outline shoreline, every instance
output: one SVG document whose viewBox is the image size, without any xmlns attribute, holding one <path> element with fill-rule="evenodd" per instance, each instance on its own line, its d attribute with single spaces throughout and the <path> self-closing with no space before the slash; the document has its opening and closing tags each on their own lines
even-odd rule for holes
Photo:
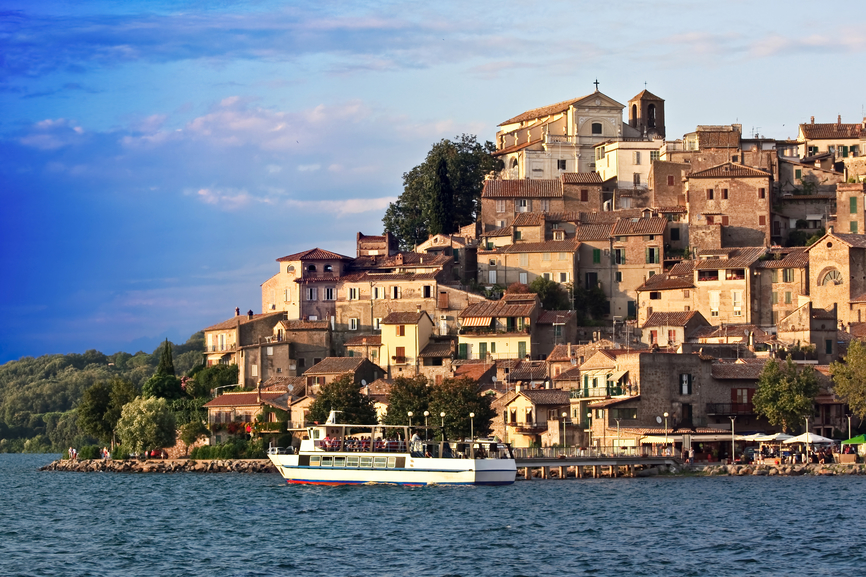
<svg viewBox="0 0 866 577">
<path fill-rule="evenodd" d="M 142 473 L 181 473 L 185 472 L 210 473 L 277 473 L 276 469 L 269 459 L 223 459 L 203 460 L 181 459 L 150 459 L 145 461 L 133 460 L 114 460 L 108 459 L 76 460 L 60 459 L 40 467 L 39 471 L 87 472 Z"/>
</svg>

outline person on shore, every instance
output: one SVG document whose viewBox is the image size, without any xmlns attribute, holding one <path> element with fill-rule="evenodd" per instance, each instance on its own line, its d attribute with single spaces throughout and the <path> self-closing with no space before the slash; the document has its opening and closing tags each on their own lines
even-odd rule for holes
<svg viewBox="0 0 866 577">
<path fill-rule="evenodd" d="M 690 447 L 688 453 L 688 462 L 690 465 L 695 463 L 694 462 L 695 452 L 694 447 Z"/>
</svg>

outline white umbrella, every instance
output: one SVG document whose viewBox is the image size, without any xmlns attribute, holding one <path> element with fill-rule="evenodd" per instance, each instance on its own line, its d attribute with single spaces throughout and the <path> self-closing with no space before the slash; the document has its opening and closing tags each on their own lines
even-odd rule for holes
<svg viewBox="0 0 866 577">
<path fill-rule="evenodd" d="M 792 436 L 784 433 L 774 433 L 776 434 L 765 435 L 761 435 L 757 436 L 754 440 L 760 442 L 782 442 L 787 440 L 793 438 Z"/>
<path fill-rule="evenodd" d="M 785 444 L 802 443 L 813 444 L 823 444 L 834 443 L 833 439 L 825 437 L 810 432 L 808 433 L 804 433 L 798 436 L 790 438 L 784 441 Z"/>
</svg>

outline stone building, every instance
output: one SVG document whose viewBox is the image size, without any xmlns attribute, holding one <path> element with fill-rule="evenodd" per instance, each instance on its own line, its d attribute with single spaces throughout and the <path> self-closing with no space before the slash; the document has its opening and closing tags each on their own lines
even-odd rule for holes
<svg viewBox="0 0 866 577">
<path fill-rule="evenodd" d="M 546 240 L 538 242 L 520 242 L 499 248 L 487 249 L 478 249 L 479 266 L 479 280 L 482 284 L 507 286 L 513 283 L 529 284 L 539 276 L 563 284 L 573 282 L 577 269 L 577 253 L 579 244 L 574 238 L 564 238 L 564 232 L 561 240 Z"/>
<path fill-rule="evenodd" d="M 537 294 L 505 294 L 501 300 L 478 303 L 466 307 L 459 315 L 461 326 L 458 343 L 458 358 L 463 359 L 535 359 L 537 354 L 537 347 L 534 336 L 536 322 L 541 310 Z"/>
<path fill-rule="evenodd" d="M 478 239 L 474 237 L 468 238 L 463 236 L 438 234 L 432 236 L 415 248 L 415 252 L 420 254 L 437 255 L 451 257 L 453 261 L 453 280 L 460 281 L 465 284 L 469 283 L 471 279 L 475 279 L 477 274 L 477 255 Z"/>
<path fill-rule="evenodd" d="M 809 257 L 809 292 L 813 307 L 827 310 L 837 305 L 837 321 L 845 325 L 866 321 L 866 243 L 866 235 L 858 234 L 836 233 L 831 231 L 807 249 Z"/>
<path fill-rule="evenodd" d="M 262 311 L 286 311 L 289 319 L 328 320 L 334 313 L 339 279 L 349 267 L 352 258 L 316 248 L 278 258 L 279 272 L 262 284 Z"/>
<path fill-rule="evenodd" d="M 751 305 L 752 313 L 751 318 L 753 323 L 762 327 L 774 326 L 782 319 L 807 302 L 809 293 L 809 254 L 805 248 L 772 248 L 767 251 L 763 258 L 754 263 L 752 273 L 754 287 Z"/>
<path fill-rule="evenodd" d="M 351 357 L 327 357 L 308 369 L 304 374 L 306 381 L 307 395 L 315 397 L 324 385 L 328 384 L 348 373 L 352 375 L 353 381 L 360 386 L 364 386 L 386 376 L 382 368 L 365 358 Z"/>
<path fill-rule="evenodd" d="M 800 157 L 810 157 L 823 153 L 830 154 L 832 163 L 839 171 L 844 173 L 846 180 L 849 176 L 856 177 L 866 175 L 866 159 L 864 155 L 866 151 L 866 117 L 859 123 L 842 123 L 840 114 L 836 123 L 815 123 L 814 115 L 809 123 L 800 124 L 798 137 L 799 153 Z"/>
<path fill-rule="evenodd" d="M 216 364 L 239 364 L 238 352 L 243 346 L 260 343 L 272 335 L 274 326 L 284 317 L 284 313 L 253 314 L 251 310 L 245 315 L 241 315 L 239 309 L 236 308 L 234 317 L 204 329 L 205 347 L 205 358 L 208 366 Z"/>
<path fill-rule="evenodd" d="M 331 330 L 328 321 L 307 321 L 282 319 L 273 327 L 272 334 L 240 348 L 239 363 L 239 385 L 246 387 L 255 386 L 260 382 L 267 381 L 274 377 L 292 377 L 301 375 L 305 370 L 332 354 Z"/>
<path fill-rule="evenodd" d="M 568 419 L 569 409 L 569 392 L 556 389 L 529 389 L 519 386 L 504 405 L 505 429 L 505 439 L 515 447 L 525 447 L 536 446 L 545 447 L 563 445 L 563 421 Z"/>
<path fill-rule="evenodd" d="M 400 376 L 412 377 L 420 372 L 421 362 L 420 354 L 430 341 L 434 331 L 434 322 L 424 310 L 414 312 L 393 312 L 381 320 L 381 353 L 380 362 L 386 368 L 389 378 Z"/>
<path fill-rule="evenodd" d="M 666 273 L 658 274 L 651 276 L 640 286 L 636 289 L 638 314 L 637 319 L 637 325 L 641 326 L 645 324 L 651 315 L 657 312 L 674 313 L 691 311 L 695 309 L 696 296 L 695 291 L 694 268 L 695 260 L 686 260 L 678 263 Z"/>
<path fill-rule="evenodd" d="M 835 230 L 842 231 L 853 234 L 866 234 L 866 198 L 866 183 L 838 184 L 836 188 L 836 221 Z"/>
<path fill-rule="evenodd" d="M 699 311 L 689 311 L 687 312 L 653 312 L 641 326 L 642 332 L 642 341 L 646 346 L 669 347 L 675 348 L 686 341 L 686 337 L 697 328 L 710 325 Z"/>
<path fill-rule="evenodd" d="M 727 324 L 745 324 L 752 323 L 754 292 L 757 284 L 753 268 L 766 251 L 762 246 L 749 248 L 734 248 L 697 251 L 697 259 L 694 265 L 695 307 L 712 325 Z"/>
</svg>

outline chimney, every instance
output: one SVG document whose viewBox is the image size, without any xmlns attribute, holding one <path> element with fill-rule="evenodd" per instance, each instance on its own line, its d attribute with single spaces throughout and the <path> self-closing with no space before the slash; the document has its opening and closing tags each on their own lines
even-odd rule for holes
<svg viewBox="0 0 866 577">
<path fill-rule="evenodd" d="M 828 226 L 827 229 L 827 234 L 833 234 L 833 228 L 832 226 Z"/>
<path fill-rule="evenodd" d="M 567 345 L 567 356 L 570 357 L 572 356 L 572 346 L 570 342 Z"/>
<path fill-rule="evenodd" d="M 236 307 L 235 310 L 235 316 L 239 316 L 240 315 L 240 311 L 239 307 Z"/>
<path fill-rule="evenodd" d="M 247 315 L 248 319 L 251 320 L 252 320 L 254 315 L 252 310 L 248 310 Z"/>
<path fill-rule="evenodd" d="M 516 393 L 520 393 L 521 391 L 521 382 L 519 381 L 515 383 L 515 389 L 514 389 Z"/>
<path fill-rule="evenodd" d="M 837 126 L 841 126 L 841 115 L 838 115 L 837 120 Z"/>
</svg>

